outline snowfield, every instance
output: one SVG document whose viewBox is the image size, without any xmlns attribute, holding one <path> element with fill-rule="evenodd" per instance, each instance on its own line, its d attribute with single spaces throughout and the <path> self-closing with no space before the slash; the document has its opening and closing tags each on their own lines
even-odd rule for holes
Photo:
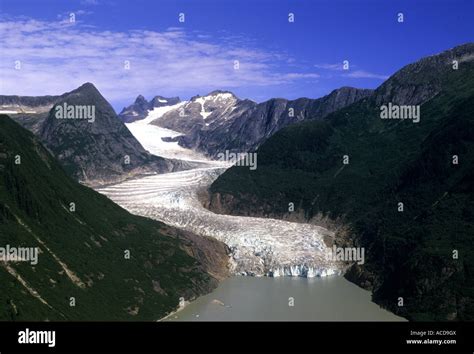
<svg viewBox="0 0 474 354">
<path fill-rule="evenodd" d="M 263 218 L 233 216 L 216 214 L 204 208 L 197 197 L 198 191 L 205 189 L 229 166 L 221 162 L 206 160 L 207 167 L 146 177 L 127 181 L 97 190 L 132 213 L 154 219 L 199 235 L 213 237 L 227 244 L 232 252 L 232 266 L 236 274 L 263 276 L 295 276 L 314 277 L 341 273 L 343 266 L 330 259 L 331 249 L 324 244 L 323 237 L 332 233 L 324 228 L 313 225 Z M 138 121 L 126 125 L 146 149 L 161 156 L 205 161 L 205 158 L 190 150 L 180 147 L 176 144 L 161 141 L 161 137 L 175 132 L 149 125 L 144 121 Z"/>
<path fill-rule="evenodd" d="M 190 161 L 210 161 L 203 155 L 190 149 L 186 149 L 178 145 L 178 142 L 166 142 L 162 141 L 162 138 L 169 137 L 173 138 L 182 135 L 181 133 L 168 129 L 149 124 L 154 120 L 162 117 L 167 112 L 178 108 L 188 103 L 185 101 L 175 105 L 159 107 L 149 111 L 148 115 L 145 119 L 126 124 L 127 127 L 142 145 L 146 149 L 152 154 L 166 158 L 187 160 Z"/>
</svg>

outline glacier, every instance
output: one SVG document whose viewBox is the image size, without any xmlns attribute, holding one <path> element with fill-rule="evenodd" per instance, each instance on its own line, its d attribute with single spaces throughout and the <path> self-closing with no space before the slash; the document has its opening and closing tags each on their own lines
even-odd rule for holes
<svg viewBox="0 0 474 354">
<path fill-rule="evenodd" d="M 134 214 L 154 219 L 175 227 L 189 231 L 202 236 L 212 237 L 225 243 L 231 251 L 230 265 L 234 274 L 257 276 L 284 276 L 317 277 L 343 273 L 345 265 L 331 258 L 332 249 L 323 242 L 324 236 L 334 236 L 333 232 L 317 225 L 292 222 L 274 219 L 216 214 L 208 210 L 203 206 L 198 197 L 199 192 L 208 188 L 212 182 L 230 166 L 228 163 L 210 160 L 188 149 L 177 147 L 175 143 L 162 142 L 161 137 L 179 133 L 147 124 L 151 119 L 126 124 L 127 126 L 145 148 L 156 154 L 178 156 L 185 160 L 199 160 L 203 162 L 202 167 L 190 170 L 143 177 L 96 189 L 130 212 Z"/>
</svg>

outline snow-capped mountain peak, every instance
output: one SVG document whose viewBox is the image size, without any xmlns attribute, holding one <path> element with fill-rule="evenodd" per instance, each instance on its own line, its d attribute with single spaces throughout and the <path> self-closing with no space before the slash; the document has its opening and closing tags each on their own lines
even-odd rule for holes
<svg viewBox="0 0 474 354">
<path fill-rule="evenodd" d="M 139 95 L 133 104 L 127 107 L 123 108 L 122 112 L 118 116 L 123 122 L 128 123 L 144 119 L 148 116 L 150 111 L 152 111 L 156 108 L 171 106 L 173 106 L 181 102 L 179 97 L 171 97 L 169 98 L 161 96 L 155 96 L 151 101 L 147 101 L 143 95 Z"/>
<path fill-rule="evenodd" d="M 230 106 L 234 106 L 238 101 L 237 97 L 230 92 L 220 91 L 214 91 L 209 94 L 205 96 L 198 96 L 194 98 L 190 101 L 190 104 L 196 103 L 201 105 L 200 115 L 205 121 L 214 111 L 218 111 L 218 113 L 226 111 Z M 205 123 L 208 125 L 210 123 Z"/>
<path fill-rule="evenodd" d="M 236 108 L 242 101 L 229 91 L 225 91 L 215 90 L 204 96 L 197 95 L 193 97 L 187 102 L 174 109 L 167 112 L 160 118 L 152 122 L 152 124 L 165 128 L 174 130 L 184 134 L 188 134 L 193 131 L 203 129 L 212 129 L 223 124 L 228 120 L 230 116 L 234 114 Z"/>
</svg>

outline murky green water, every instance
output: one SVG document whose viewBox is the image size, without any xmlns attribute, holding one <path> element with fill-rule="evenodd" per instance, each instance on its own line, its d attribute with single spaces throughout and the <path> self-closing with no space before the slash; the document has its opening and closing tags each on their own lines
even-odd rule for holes
<svg viewBox="0 0 474 354">
<path fill-rule="evenodd" d="M 308 279 L 287 277 L 273 278 L 234 277 L 226 280 L 212 293 L 196 300 L 167 320 L 180 321 L 403 321 L 405 320 L 381 308 L 376 304 L 372 302 L 370 292 L 366 291 L 338 276 Z"/>
</svg>

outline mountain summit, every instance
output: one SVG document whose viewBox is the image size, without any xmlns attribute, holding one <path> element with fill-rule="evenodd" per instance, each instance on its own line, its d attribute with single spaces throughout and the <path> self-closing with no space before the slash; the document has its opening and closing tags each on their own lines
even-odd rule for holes
<svg viewBox="0 0 474 354">
<path fill-rule="evenodd" d="M 185 162 L 164 159 L 153 155 L 146 151 L 118 117 L 112 107 L 92 83 L 85 83 L 78 88 L 60 96 L 47 96 L 43 98 L 37 98 L 13 96 L 0 96 L 0 101 L 14 103 L 21 114 L 12 114 L 12 118 L 35 133 L 61 163 L 68 173 L 76 179 L 88 185 L 98 185 L 116 182 L 138 175 L 168 172 L 179 169 L 187 168 Z M 6 103 L 3 108 L 9 107 Z"/>
<path fill-rule="evenodd" d="M 156 96 L 149 102 L 141 95 L 139 95 L 133 104 L 127 107 L 124 107 L 121 112 L 118 116 L 124 123 L 130 123 L 139 120 L 143 119 L 147 116 L 149 112 L 155 108 L 167 106 L 171 106 L 177 104 L 181 101 L 179 97 L 170 97 Z"/>
</svg>

